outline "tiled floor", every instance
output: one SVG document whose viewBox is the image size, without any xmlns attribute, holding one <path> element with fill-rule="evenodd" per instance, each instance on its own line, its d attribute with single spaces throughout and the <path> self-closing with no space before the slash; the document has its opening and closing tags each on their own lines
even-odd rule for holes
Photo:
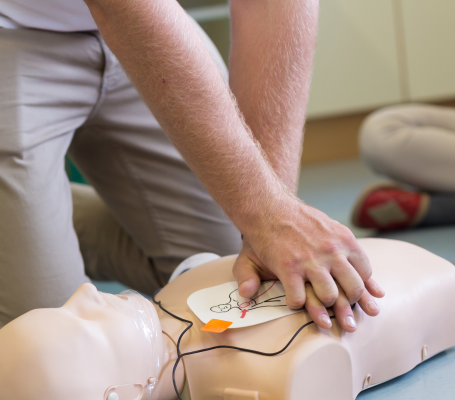
<svg viewBox="0 0 455 400">
<path fill-rule="evenodd" d="M 359 161 L 354 160 L 304 168 L 301 175 L 298 195 L 307 203 L 316 207 L 338 221 L 351 227 L 357 237 L 371 236 L 374 232 L 355 229 L 350 226 L 349 214 L 354 201 L 357 196 L 365 186 L 382 178 L 374 174 Z M 358 400 L 450 400 L 455 399 L 455 347 L 436 356 L 417 367 L 412 371 L 387 383 L 369 389 L 359 395 Z M 448 228 L 426 229 L 394 233 L 382 236 L 411 242 L 427 249 L 455 263 L 455 227 Z M 97 283 L 98 288 L 103 291 L 118 293 L 125 287 L 115 283 Z"/>
</svg>

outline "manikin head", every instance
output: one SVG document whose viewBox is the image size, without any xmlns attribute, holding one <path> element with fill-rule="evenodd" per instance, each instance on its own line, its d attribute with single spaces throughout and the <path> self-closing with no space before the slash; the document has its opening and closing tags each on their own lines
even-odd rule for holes
<svg viewBox="0 0 455 400">
<path fill-rule="evenodd" d="M 211 307 L 210 310 L 217 313 L 224 313 L 230 311 L 232 308 L 231 304 L 227 303 L 225 304 L 223 304 L 216 306 Z"/>
<path fill-rule="evenodd" d="M 156 311 L 150 302 L 135 292 L 128 291 L 116 296 L 98 292 L 93 285 L 88 283 L 81 286 L 63 307 L 55 309 L 40 309 L 34 310 L 18 318 L 0 330 L 0 400 L 82 400 L 149 400 L 156 399 L 158 394 L 153 389 L 162 369 L 164 361 L 164 347 L 160 323 Z"/>
</svg>

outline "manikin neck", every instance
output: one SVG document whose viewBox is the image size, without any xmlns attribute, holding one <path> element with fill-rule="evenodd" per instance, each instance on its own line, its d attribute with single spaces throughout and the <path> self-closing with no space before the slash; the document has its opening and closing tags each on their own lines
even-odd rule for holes
<svg viewBox="0 0 455 400">
<path fill-rule="evenodd" d="M 172 378 L 172 373 L 175 362 L 177 359 L 177 352 L 176 345 L 163 331 L 163 338 L 165 350 L 165 363 L 158 383 L 157 390 L 159 390 L 160 400 L 171 400 L 176 398 L 176 396 Z M 180 362 L 176 372 L 176 385 L 180 392 L 183 390 L 185 379 L 185 375 L 182 361 Z"/>
</svg>

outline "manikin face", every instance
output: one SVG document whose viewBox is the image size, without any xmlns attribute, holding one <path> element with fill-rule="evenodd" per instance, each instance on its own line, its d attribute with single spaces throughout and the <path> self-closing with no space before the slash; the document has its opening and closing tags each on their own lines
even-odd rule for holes
<svg viewBox="0 0 455 400">
<path fill-rule="evenodd" d="M 113 386 L 138 383 L 145 386 L 150 378 L 157 378 L 164 363 L 164 350 L 161 328 L 155 309 L 146 299 L 136 293 L 128 293 L 122 296 L 117 296 L 101 293 L 91 284 L 83 284 L 63 307 L 55 309 L 40 309 L 34 310 L 18 318 L 0 330 L 0 400 L 63 400 L 103 400 L 107 388 Z M 124 400 L 137 400 L 135 396 Z M 143 400 L 148 399 L 144 390 Z"/>
<path fill-rule="evenodd" d="M 228 303 L 226 304 L 224 304 L 216 306 L 211 307 L 210 310 L 214 312 L 221 313 L 228 312 L 233 307 Z"/>
</svg>

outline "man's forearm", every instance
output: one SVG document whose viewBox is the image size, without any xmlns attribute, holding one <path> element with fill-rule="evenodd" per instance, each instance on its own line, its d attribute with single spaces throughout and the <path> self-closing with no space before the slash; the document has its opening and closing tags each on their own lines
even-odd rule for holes
<svg viewBox="0 0 455 400">
<path fill-rule="evenodd" d="M 305 282 L 310 282 L 317 297 L 327 307 L 333 305 L 339 295 L 335 279 L 346 294 L 348 305 L 357 301 L 364 292 L 363 283 L 371 279 L 371 268 L 364 253 L 349 230 L 320 212 L 300 202 L 286 191 L 242 122 L 230 93 L 208 52 L 185 13 L 175 0 L 86 0 L 104 38 L 119 60 L 160 124 L 212 195 L 246 237 L 241 255 L 237 260 L 234 272 L 242 295 L 249 298 L 259 289 L 261 277 L 268 279 L 279 279 L 285 288 L 288 306 L 300 309 L 305 303 Z M 293 127 L 300 115 L 292 113 L 288 127 Z M 264 0 L 264 5 L 282 2 L 277 0 Z M 292 89 L 287 79 L 283 93 Z M 248 3 L 258 0 L 244 0 Z"/>
<path fill-rule="evenodd" d="M 186 14 L 175 0 L 86 0 L 106 42 L 116 55 L 147 104 L 169 137 L 215 199 L 223 208 L 240 230 L 247 230 L 249 226 L 257 225 L 257 219 L 264 218 L 284 192 L 283 188 L 240 118 L 234 101 L 215 64 Z"/>
<path fill-rule="evenodd" d="M 230 0 L 232 28 L 232 41 L 230 61 L 230 85 L 242 112 L 255 137 L 259 141 L 276 173 L 292 192 L 296 190 L 300 161 L 305 110 L 308 98 L 314 50 L 317 30 L 318 0 Z"/>
</svg>

